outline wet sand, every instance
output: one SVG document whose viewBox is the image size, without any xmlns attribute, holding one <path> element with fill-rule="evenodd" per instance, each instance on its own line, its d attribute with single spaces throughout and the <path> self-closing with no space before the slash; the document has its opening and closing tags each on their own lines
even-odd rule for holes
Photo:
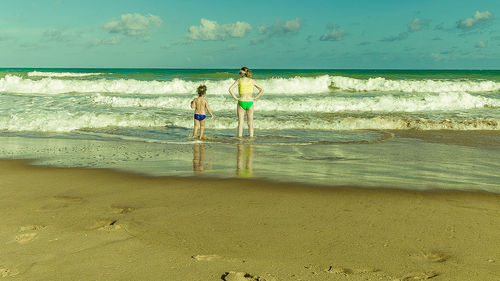
<svg viewBox="0 0 500 281">
<path fill-rule="evenodd" d="M 497 148 L 500 144 L 500 132 L 493 130 L 490 131 L 486 130 L 466 131 L 448 130 L 426 130 L 428 131 L 420 130 L 391 130 L 390 132 L 399 137 L 406 138 L 419 139 L 428 142 L 448 144 L 464 146 L 479 147 L 490 147 Z"/>
<path fill-rule="evenodd" d="M 52 168 L 30 166 L 24 161 L 0 161 L 0 224 L 0 279 L 15 280 L 425 280 L 500 280 L 500 215 L 500 194 L 435 191 L 418 192 L 388 189 L 332 188 L 265 182 L 256 180 L 148 177 L 105 170 Z"/>
</svg>

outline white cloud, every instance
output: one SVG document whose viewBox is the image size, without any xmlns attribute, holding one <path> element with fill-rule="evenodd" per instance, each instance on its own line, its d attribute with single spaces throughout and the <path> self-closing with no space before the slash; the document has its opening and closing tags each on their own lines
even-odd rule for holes
<svg viewBox="0 0 500 281">
<path fill-rule="evenodd" d="M 297 34 L 302 26 L 302 19 L 297 17 L 298 18 L 293 19 L 283 22 L 279 19 L 274 22 L 271 26 L 263 25 L 259 26 L 258 31 L 260 34 L 260 36 L 252 39 L 251 42 L 255 44 L 261 43 L 267 40 L 272 38 L 277 37 L 291 36 Z"/>
<path fill-rule="evenodd" d="M 409 32 L 413 32 L 418 31 L 429 24 L 429 20 L 423 20 L 419 18 L 414 18 L 408 25 L 408 30 Z"/>
<path fill-rule="evenodd" d="M 407 31 L 401 32 L 398 35 L 386 37 L 383 38 L 379 41 L 386 42 L 391 42 L 404 40 L 408 38 L 410 34 L 419 31 L 423 28 L 429 25 L 429 20 L 421 19 L 416 17 L 411 20 L 407 27 Z"/>
<path fill-rule="evenodd" d="M 320 38 L 321 41 L 338 41 L 342 40 L 346 33 L 345 30 L 341 29 L 334 29 L 322 35 Z"/>
<path fill-rule="evenodd" d="M 158 16 L 150 14 L 146 15 L 136 14 L 125 14 L 121 15 L 119 20 L 113 20 L 104 24 L 103 27 L 111 33 L 115 33 L 124 35 L 129 36 L 142 37 L 147 40 L 150 36 L 151 30 L 160 26 L 163 20 Z"/>
<path fill-rule="evenodd" d="M 202 18 L 201 20 L 201 26 L 193 26 L 189 27 L 188 39 L 197 40 L 219 40 L 223 41 L 232 38 L 241 38 L 245 36 L 252 29 L 251 25 L 246 22 L 242 22 L 238 21 L 234 23 L 230 24 L 225 24 L 221 25 L 217 24 L 217 22 Z"/>
<path fill-rule="evenodd" d="M 457 26 L 458 28 L 465 29 L 469 29 L 476 26 L 482 22 L 489 20 L 493 17 L 492 13 L 488 11 L 482 12 L 476 11 L 476 12 L 473 17 L 468 18 L 458 21 Z"/>
<path fill-rule="evenodd" d="M 298 32 L 302 25 L 302 19 L 297 17 L 297 18 L 288 21 L 282 22 L 280 21 L 282 20 L 276 20 L 274 24 L 270 26 L 262 25 L 259 28 L 259 33 L 264 34 L 266 34 L 270 36 L 275 35 L 284 35 Z"/>
</svg>

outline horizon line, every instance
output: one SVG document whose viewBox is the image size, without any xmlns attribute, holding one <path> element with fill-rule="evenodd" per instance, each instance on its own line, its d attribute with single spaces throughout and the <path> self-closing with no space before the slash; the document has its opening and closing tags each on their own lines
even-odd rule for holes
<svg viewBox="0 0 500 281">
<path fill-rule="evenodd" d="M 0 67 L 0 69 L 155 69 L 160 70 L 165 69 L 165 70 L 169 69 L 173 70 L 177 69 L 184 70 L 218 70 L 241 69 L 237 67 L 233 68 L 221 67 L 209 68 L 203 67 L 197 68 L 175 67 Z M 500 69 L 491 69 L 487 68 L 483 69 L 477 68 L 251 68 L 257 70 L 465 70 L 488 71 L 500 71 Z"/>
</svg>

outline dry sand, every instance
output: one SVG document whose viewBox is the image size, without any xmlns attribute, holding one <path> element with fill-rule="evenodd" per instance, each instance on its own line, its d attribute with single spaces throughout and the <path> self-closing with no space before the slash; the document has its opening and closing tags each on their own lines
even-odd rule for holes
<svg viewBox="0 0 500 281">
<path fill-rule="evenodd" d="M 500 196 L 486 193 L 444 192 L 417 192 L 377 189 L 345 188 L 326 188 L 245 180 L 206 180 L 186 178 L 154 178 L 102 170 L 66 169 L 28 166 L 23 161 L 1 161 L 0 166 L 0 279 L 13 280 L 175 280 L 201 281 L 212 280 L 460 280 L 500 281 Z"/>
</svg>

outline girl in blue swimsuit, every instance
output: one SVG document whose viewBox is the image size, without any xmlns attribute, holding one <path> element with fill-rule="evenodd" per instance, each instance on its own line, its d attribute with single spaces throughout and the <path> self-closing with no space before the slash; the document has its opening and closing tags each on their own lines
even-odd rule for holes
<svg viewBox="0 0 500 281">
<path fill-rule="evenodd" d="M 205 98 L 207 88 L 205 85 L 201 85 L 197 88 L 197 92 L 199 97 L 194 99 L 191 103 L 191 108 L 195 109 L 194 115 L 194 119 L 193 138 L 197 136 L 197 132 L 199 127 L 200 133 L 198 138 L 201 139 L 203 138 L 205 123 L 206 114 L 205 111 L 208 111 L 212 118 L 214 117 L 208 105 L 208 101 Z"/>
<path fill-rule="evenodd" d="M 258 99 L 262 95 L 264 91 L 262 87 L 256 83 L 252 78 L 251 80 L 252 72 L 246 67 L 242 67 L 239 72 L 240 78 L 236 80 L 233 84 L 229 89 L 229 92 L 236 101 L 238 101 L 237 107 L 238 119 L 238 137 L 242 137 L 243 133 L 244 116 L 246 112 L 248 126 L 249 136 L 253 138 L 253 113 L 254 109 L 253 105 L 254 101 Z M 235 95 L 233 91 L 238 85 L 239 98 Z M 254 87 L 259 90 L 258 94 L 253 98 Z"/>
</svg>

